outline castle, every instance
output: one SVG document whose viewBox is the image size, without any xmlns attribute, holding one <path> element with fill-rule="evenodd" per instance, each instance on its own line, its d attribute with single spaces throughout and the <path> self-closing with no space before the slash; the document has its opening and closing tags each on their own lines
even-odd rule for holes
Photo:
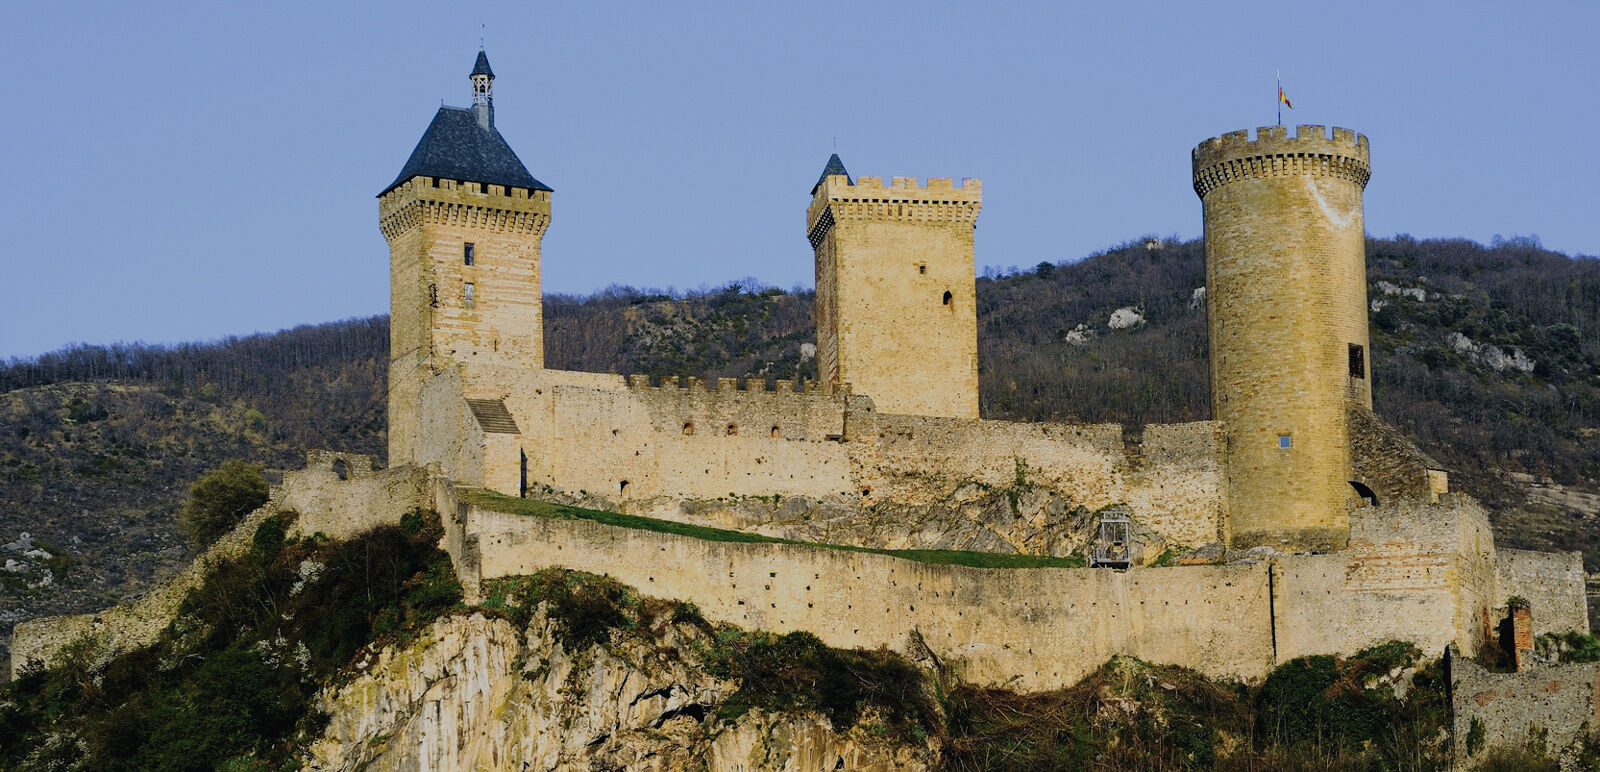
<svg viewBox="0 0 1600 772">
<path fill-rule="evenodd" d="M 660 379 L 544 369 L 540 281 L 541 239 L 550 221 L 553 190 L 530 175 L 493 125 L 492 71 L 481 51 L 474 69 L 472 108 L 441 107 L 399 175 L 379 196 L 381 228 L 391 248 L 390 464 L 437 465 L 456 482 L 522 497 L 545 488 L 599 495 L 616 507 L 647 511 L 652 502 L 739 496 L 853 497 L 866 502 L 938 502 L 967 481 L 1002 486 L 1024 464 L 1035 481 L 1090 509 L 1127 502 L 1134 518 L 1178 545 L 1270 546 L 1282 552 L 1329 552 L 1347 545 L 1352 512 L 1390 502 L 1436 502 L 1448 489 L 1446 473 L 1371 415 L 1362 193 L 1369 175 L 1367 139 L 1345 130 L 1265 128 L 1252 140 L 1242 132 L 1203 142 L 1193 153 L 1194 185 L 1204 209 L 1215 421 L 1144 428 L 1133 464 L 1122 427 L 982 421 L 978 414 L 974 232 L 983 201 L 980 180 L 851 177 L 835 153 L 811 190 L 805 233 L 815 253 L 818 382 Z"/>
<path fill-rule="evenodd" d="M 554 190 L 531 175 L 495 127 L 490 63 L 481 51 L 471 75 L 472 107 L 441 107 L 396 179 L 378 195 L 380 226 L 390 246 L 392 304 L 388 462 L 316 451 L 307 469 L 287 474 L 268 509 L 295 509 L 298 529 L 340 537 L 419 505 L 445 514 L 445 545 L 470 597 L 486 579 L 558 567 L 609 574 L 644 593 L 693 601 L 709 619 L 780 632 L 807 629 L 832 646 L 886 647 L 935 658 L 974 682 L 1043 690 L 1071 684 L 1117 653 L 1191 667 L 1215 676 L 1255 679 L 1295 656 L 1353 652 L 1387 640 L 1409 640 L 1434 656 L 1449 646 L 1474 654 L 1491 647 L 1511 596 L 1537 599 L 1528 634 L 1589 630 L 1579 555 L 1498 549 L 1479 503 L 1449 489 L 1446 471 L 1372 413 L 1362 197 L 1370 173 L 1368 139 L 1344 129 L 1266 127 L 1205 140 L 1192 151 L 1193 184 L 1204 211 L 1214 420 L 1174 425 L 1016 423 L 978 417 L 974 234 L 983 198 L 979 179 L 852 177 L 835 153 L 811 189 L 805 229 L 816 258 L 817 381 L 659 378 L 551 370 L 544 366 L 540 242 L 551 221 Z M 973 568 L 807 544 L 738 543 L 506 512 L 472 493 L 480 488 L 519 498 L 575 495 L 625 513 L 681 516 L 684 503 L 767 497 L 867 511 L 935 511 L 1027 477 L 1027 485 L 1088 513 L 1113 506 L 1177 551 L 1217 545 L 1248 558 L 1159 568 Z M 19 624 L 13 666 L 78 635 L 112 630 L 123 647 L 165 624 L 181 593 L 147 597 L 145 609 Z M 1045 513 L 1016 512 L 1011 513 L 1042 532 L 1054 527 Z"/>
</svg>

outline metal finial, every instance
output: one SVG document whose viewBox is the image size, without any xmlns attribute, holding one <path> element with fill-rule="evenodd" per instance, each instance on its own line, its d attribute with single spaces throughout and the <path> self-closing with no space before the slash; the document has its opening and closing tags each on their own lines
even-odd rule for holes
<svg viewBox="0 0 1600 772">
<path fill-rule="evenodd" d="M 484 43 L 486 32 L 486 23 L 480 25 L 480 51 L 484 50 Z"/>
<path fill-rule="evenodd" d="M 836 136 L 832 138 L 833 152 L 836 153 L 837 151 L 837 138 Z"/>
</svg>

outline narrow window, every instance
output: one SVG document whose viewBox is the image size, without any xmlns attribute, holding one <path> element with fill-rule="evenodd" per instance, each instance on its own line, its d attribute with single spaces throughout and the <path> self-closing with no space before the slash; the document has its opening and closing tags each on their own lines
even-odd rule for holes
<svg viewBox="0 0 1600 772">
<path fill-rule="evenodd" d="M 1278 447 L 1281 449 L 1288 449 L 1292 448 L 1292 437 L 1288 434 L 1280 434 L 1278 437 Z"/>
<path fill-rule="evenodd" d="M 475 284 L 471 282 L 464 283 L 464 306 L 469 309 L 475 308 Z"/>
<path fill-rule="evenodd" d="M 1348 349 L 1349 353 L 1349 374 L 1351 378 L 1364 379 L 1365 375 L 1364 348 L 1358 344 L 1350 344 Z"/>
<path fill-rule="evenodd" d="M 738 433 L 738 429 L 736 425 L 731 423 L 727 425 L 725 432 L 727 436 L 736 436 Z"/>
<path fill-rule="evenodd" d="M 525 451 L 519 450 L 520 459 L 519 474 L 519 498 L 527 498 L 528 482 L 528 460 Z"/>
<path fill-rule="evenodd" d="M 348 470 L 348 466 L 343 458 L 335 460 L 332 466 L 332 470 L 339 480 L 349 480 Z"/>
<path fill-rule="evenodd" d="M 687 422 L 683 424 L 682 433 L 685 435 L 693 435 L 695 432 L 695 428 L 693 422 Z"/>
<path fill-rule="evenodd" d="M 775 439 L 780 438 L 781 434 L 780 427 L 775 425 L 771 427 L 770 432 L 770 437 Z"/>
<path fill-rule="evenodd" d="M 953 298 L 952 292 L 948 291 L 943 293 L 942 301 L 942 305 L 946 306 L 950 306 Z"/>
<path fill-rule="evenodd" d="M 469 242 L 463 244 L 463 265 L 470 266 L 474 265 L 474 260 L 475 244 Z"/>
<path fill-rule="evenodd" d="M 619 494 L 625 496 L 627 489 L 629 485 L 629 481 L 625 480 L 621 480 L 619 484 Z"/>
<path fill-rule="evenodd" d="M 926 264 L 919 264 L 918 267 L 919 274 L 926 274 L 927 270 Z"/>
</svg>

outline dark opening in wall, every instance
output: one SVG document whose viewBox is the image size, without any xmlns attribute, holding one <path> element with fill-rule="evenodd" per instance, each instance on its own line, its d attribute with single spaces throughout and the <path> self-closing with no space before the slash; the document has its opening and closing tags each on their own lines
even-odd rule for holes
<svg viewBox="0 0 1600 772">
<path fill-rule="evenodd" d="M 332 470 L 340 481 L 349 480 L 348 471 L 348 466 L 344 459 L 340 458 L 335 460 L 332 465 Z"/>
<path fill-rule="evenodd" d="M 1349 344 L 1349 374 L 1351 378 L 1364 379 L 1365 375 L 1364 346 L 1357 344 Z"/>
<path fill-rule="evenodd" d="M 738 429 L 736 424 L 731 423 L 727 425 L 725 432 L 727 436 L 734 436 L 738 434 Z"/>
<path fill-rule="evenodd" d="M 694 424 L 691 422 L 687 422 L 683 424 L 682 434 L 687 435 L 693 435 L 695 431 Z"/>
<path fill-rule="evenodd" d="M 525 451 L 519 450 L 520 460 L 519 483 L 519 498 L 527 498 L 528 482 L 527 476 L 528 466 L 528 459 Z"/>
<path fill-rule="evenodd" d="M 953 297 L 952 293 L 949 291 L 944 291 L 942 299 L 942 305 L 947 306 L 951 305 Z"/>
<path fill-rule="evenodd" d="M 1379 506 L 1379 500 L 1375 492 L 1368 486 L 1360 482 L 1354 481 L 1348 481 L 1360 498 L 1364 500 L 1371 506 L 1375 507 Z"/>
<path fill-rule="evenodd" d="M 629 480 L 622 480 L 619 484 L 619 493 L 622 495 L 626 495 L 626 492 L 629 485 Z"/>
<path fill-rule="evenodd" d="M 780 426 L 772 426 L 770 430 L 770 438 L 779 438 L 781 435 Z"/>
<path fill-rule="evenodd" d="M 474 256 L 475 247 L 474 243 L 468 242 L 463 244 L 463 265 L 470 266 L 474 265 Z"/>
</svg>

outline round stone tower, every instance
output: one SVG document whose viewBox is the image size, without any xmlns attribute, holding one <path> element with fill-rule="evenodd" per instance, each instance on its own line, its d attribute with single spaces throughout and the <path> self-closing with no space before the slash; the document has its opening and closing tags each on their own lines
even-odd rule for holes
<svg viewBox="0 0 1600 772">
<path fill-rule="evenodd" d="M 1203 206 L 1214 415 L 1223 430 L 1230 544 L 1241 549 L 1264 544 L 1286 551 L 1324 551 L 1341 548 L 1348 539 L 1349 509 L 1359 501 L 1352 479 L 1347 405 L 1371 406 L 1362 195 L 1370 175 L 1368 139 L 1348 130 L 1303 124 L 1291 138 L 1281 126 L 1259 128 L 1255 140 L 1242 130 L 1204 141 L 1192 151 L 1193 184 Z"/>
</svg>

